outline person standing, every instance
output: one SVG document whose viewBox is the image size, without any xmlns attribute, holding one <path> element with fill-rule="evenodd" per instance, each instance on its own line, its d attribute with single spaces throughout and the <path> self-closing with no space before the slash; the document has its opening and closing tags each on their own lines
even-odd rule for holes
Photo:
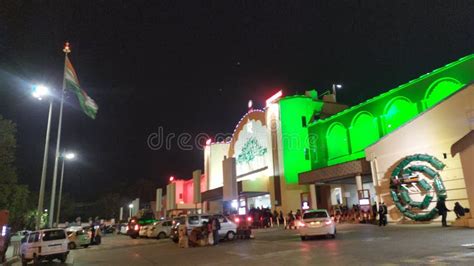
<svg viewBox="0 0 474 266">
<path fill-rule="evenodd" d="M 438 210 L 440 216 L 441 214 L 442 218 L 442 226 L 444 227 L 448 227 L 446 219 L 447 217 L 447 213 L 451 211 L 446 207 L 445 200 L 444 198 L 439 198 L 438 202 L 437 203 L 436 207 Z"/>
<path fill-rule="evenodd" d="M 220 226 L 220 222 L 218 218 L 219 217 L 213 217 L 212 222 L 212 229 L 214 245 L 217 245 L 219 241 L 219 234 Z"/>
<path fill-rule="evenodd" d="M 278 217 L 279 215 L 276 209 L 275 209 L 273 213 L 272 220 L 273 218 L 272 222 L 273 220 L 273 224 L 277 224 L 278 227 L 280 223 L 279 224 L 279 219 Z"/>
<path fill-rule="evenodd" d="M 388 209 L 384 202 L 382 202 L 383 210 L 384 226 L 386 226 L 388 221 L 387 217 L 388 213 Z"/>
<path fill-rule="evenodd" d="M 379 226 L 385 226 L 386 224 L 386 210 L 387 210 L 383 203 L 379 203 L 379 207 L 378 211 L 379 217 Z"/>
</svg>

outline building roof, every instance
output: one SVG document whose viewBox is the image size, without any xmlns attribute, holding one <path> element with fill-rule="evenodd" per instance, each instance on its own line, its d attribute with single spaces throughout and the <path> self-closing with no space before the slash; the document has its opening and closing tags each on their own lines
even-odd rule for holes
<svg viewBox="0 0 474 266">
<path fill-rule="evenodd" d="M 470 60 L 474 58 L 474 54 L 469 55 L 459 59 L 444 66 L 427 73 L 417 78 L 388 91 L 385 92 L 365 101 L 342 111 L 327 118 L 318 120 L 309 125 L 322 123 L 335 118 L 343 115 L 357 109 L 361 108 L 366 105 L 373 102 L 386 97 L 388 95 L 392 94 L 401 90 L 409 86 L 419 82 L 432 76 L 440 72 L 453 67 L 466 61 Z"/>
</svg>

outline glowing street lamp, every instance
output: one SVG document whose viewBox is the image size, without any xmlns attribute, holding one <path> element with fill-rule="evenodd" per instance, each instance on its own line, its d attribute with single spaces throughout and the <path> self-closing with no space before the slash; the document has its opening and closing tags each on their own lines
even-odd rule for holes
<svg viewBox="0 0 474 266">
<path fill-rule="evenodd" d="M 50 135 L 50 131 L 52 112 L 52 100 L 51 97 L 49 103 L 48 122 L 47 120 L 46 136 L 44 152 L 42 170 L 40 185 L 39 196 L 37 210 L 36 225 L 36 229 L 39 230 L 41 223 L 41 217 L 43 213 L 44 199 L 45 184 L 47 169 L 47 163 L 49 143 Z M 51 95 L 49 88 L 43 85 L 36 85 L 32 93 L 32 96 L 39 100 L 41 100 Z"/>
<path fill-rule="evenodd" d="M 134 206 L 133 204 L 129 204 L 128 208 L 129 206 L 129 216 L 131 219 L 132 215 L 132 210 Z"/>
<path fill-rule="evenodd" d="M 64 158 L 68 160 L 71 160 L 75 158 L 75 154 L 73 153 L 68 153 L 64 155 Z"/>
<path fill-rule="evenodd" d="M 332 89 L 334 97 L 335 102 L 336 100 L 336 93 L 337 89 L 341 89 L 342 87 L 342 85 L 340 84 L 332 84 Z"/>
<path fill-rule="evenodd" d="M 58 227 L 59 223 L 60 213 L 61 207 L 61 203 L 63 184 L 64 172 L 65 160 L 72 160 L 77 156 L 73 153 L 64 151 L 62 154 L 61 159 L 62 157 L 62 167 L 61 172 L 60 185 L 58 199 L 58 210 L 56 216 L 56 224 Z"/>
</svg>

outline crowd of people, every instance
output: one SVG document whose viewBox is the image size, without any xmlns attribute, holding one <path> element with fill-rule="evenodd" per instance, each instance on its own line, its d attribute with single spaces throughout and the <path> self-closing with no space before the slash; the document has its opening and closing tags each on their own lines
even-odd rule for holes
<svg viewBox="0 0 474 266">
<path fill-rule="evenodd" d="M 184 225 L 179 229 L 179 243 L 180 247 L 185 247 L 192 246 L 190 247 L 206 246 L 210 246 L 208 245 L 214 246 L 218 244 L 219 240 L 219 231 L 221 226 L 218 218 L 211 216 L 208 222 L 204 222 L 202 226 L 194 227 L 188 235 L 187 231 Z"/>
</svg>

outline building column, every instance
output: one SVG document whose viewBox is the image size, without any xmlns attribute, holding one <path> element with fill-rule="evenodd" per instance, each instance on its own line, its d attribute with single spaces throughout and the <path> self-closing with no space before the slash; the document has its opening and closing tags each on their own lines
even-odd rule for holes
<svg viewBox="0 0 474 266">
<path fill-rule="evenodd" d="M 362 182 L 362 178 L 361 175 L 359 175 L 355 176 L 357 190 L 362 190 L 363 188 Z"/>
<path fill-rule="evenodd" d="M 318 209 L 317 202 L 316 193 L 316 189 L 315 184 L 310 184 L 309 188 L 310 192 L 311 204 L 311 208 L 314 209 Z"/>
</svg>

